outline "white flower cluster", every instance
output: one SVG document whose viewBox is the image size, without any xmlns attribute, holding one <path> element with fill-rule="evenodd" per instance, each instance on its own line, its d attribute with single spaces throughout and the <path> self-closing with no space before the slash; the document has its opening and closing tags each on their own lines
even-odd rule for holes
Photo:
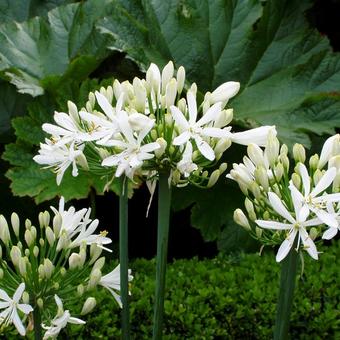
<svg viewBox="0 0 340 340">
<path fill-rule="evenodd" d="M 67 168 L 72 165 L 72 175 L 77 177 L 79 164 L 82 168 L 102 172 L 105 168 L 107 174 L 113 171 L 113 178 L 124 174 L 132 180 L 139 178 L 153 179 L 162 171 L 171 172 L 171 180 L 174 185 L 185 185 L 189 182 L 202 186 L 212 186 L 227 166 L 223 164 L 209 176 L 206 168 L 214 164 L 230 146 L 232 142 L 246 145 L 253 143 L 264 145 L 268 131 L 276 128 L 267 126 L 233 134 L 229 125 L 233 117 L 233 110 L 225 108 L 229 99 L 236 95 L 240 86 L 238 82 L 227 82 L 219 86 L 215 91 L 206 93 L 202 102 L 197 106 L 197 85 L 192 83 L 184 96 L 183 91 L 185 84 L 185 69 L 179 66 L 176 76 L 173 63 L 169 62 L 161 72 L 155 64 L 150 65 L 145 79 L 134 78 L 132 82 L 114 80 L 113 85 L 90 94 L 85 107 L 78 110 L 74 103 L 68 102 L 69 113 L 56 112 L 54 116 L 55 124 L 43 124 L 43 130 L 51 136 L 41 147 L 34 159 L 37 163 L 53 167 L 57 175 L 57 181 L 59 185 Z"/>
<path fill-rule="evenodd" d="M 279 140 L 270 133 L 264 150 L 254 144 L 248 145 L 248 156 L 243 157 L 243 164 L 233 164 L 233 168 L 227 176 L 237 182 L 246 197 L 245 206 L 249 220 L 241 209 L 234 210 L 234 218 L 236 222 L 251 232 L 253 236 L 257 238 L 265 244 L 277 244 L 283 240 L 276 257 L 278 262 L 285 258 L 293 246 L 298 250 L 301 246 L 313 258 L 318 260 L 318 254 L 314 241 L 322 231 L 322 238 L 327 240 L 333 238 L 340 228 L 340 134 L 335 135 L 327 139 L 323 146 L 320 156 L 316 154 L 309 158 L 309 170 L 305 164 L 306 152 L 302 145 L 296 143 L 293 148 L 293 157 L 296 164 L 290 173 L 290 161 L 288 157 L 288 149 L 286 145 L 279 146 Z"/>
<path fill-rule="evenodd" d="M 26 330 L 21 315 L 26 319 L 27 315 L 33 312 L 33 308 L 39 308 L 46 331 L 44 338 L 55 338 L 67 323 L 84 323 L 83 321 L 72 317 L 69 310 L 64 311 L 61 298 L 79 314 L 83 315 L 92 311 L 96 304 L 95 299 L 89 295 L 98 285 L 108 289 L 121 307 L 122 303 L 119 295 L 120 287 L 120 269 L 119 265 L 108 274 L 102 276 L 102 269 L 105 263 L 105 257 L 101 256 L 103 249 L 110 250 L 105 246 L 113 242 L 106 236 L 106 232 L 95 233 L 99 222 L 90 218 L 91 209 L 82 209 L 78 211 L 73 207 L 65 209 L 63 197 L 61 198 L 58 209 L 51 207 L 54 213 L 53 219 L 47 211 L 39 213 L 39 226 L 35 227 L 30 220 L 26 220 L 24 226 L 24 241 L 19 241 L 22 234 L 20 226 L 20 219 L 16 213 L 11 214 L 11 228 L 3 215 L 0 215 L 0 311 L 0 323 L 2 328 L 13 324 L 21 335 L 26 335 Z M 51 311 L 49 306 L 54 295 L 58 309 L 55 319 L 50 320 Z M 81 298 L 86 299 L 81 310 L 76 310 Z M 132 280 L 131 272 L 128 281 Z M 8 295 L 13 293 L 13 299 Z"/>
</svg>

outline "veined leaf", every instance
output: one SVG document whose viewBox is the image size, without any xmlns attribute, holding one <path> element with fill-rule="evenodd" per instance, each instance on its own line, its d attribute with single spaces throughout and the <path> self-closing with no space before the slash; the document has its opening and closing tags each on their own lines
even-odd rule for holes
<svg viewBox="0 0 340 340">
<path fill-rule="evenodd" d="M 37 96 L 43 94 L 45 89 L 53 89 L 59 86 L 60 81 L 65 81 L 69 78 L 82 80 L 97 67 L 101 60 L 109 54 L 106 47 L 111 37 L 99 34 L 94 25 L 97 20 L 110 13 L 112 9 L 112 0 L 99 1 L 89 0 L 83 3 L 78 3 L 57 7 L 49 12 L 47 18 L 36 17 L 22 23 L 9 22 L 0 26 L 0 70 L 5 78 L 15 85 L 19 92 Z"/>
</svg>

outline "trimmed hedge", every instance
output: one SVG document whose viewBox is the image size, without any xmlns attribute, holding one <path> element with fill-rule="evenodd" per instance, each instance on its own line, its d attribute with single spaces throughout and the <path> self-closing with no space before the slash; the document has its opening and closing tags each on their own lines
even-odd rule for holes
<svg viewBox="0 0 340 340">
<path fill-rule="evenodd" d="M 235 256 L 222 256 L 215 259 L 200 260 L 196 258 L 188 260 L 177 260 L 168 266 L 167 279 L 167 290 L 165 310 L 164 339 L 268 339 L 272 338 L 278 288 L 280 265 L 276 264 L 274 253 L 261 256 L 240 254 Z M 339 266 L 340 245 L 335 240 L 331 247 L 326 248 L 319 261 L 314 261 L 305 256 L 304 272 L 302 277 L 297 280 L 291 323 L 291 339 L 317 339 L 321 338 L 340 339 Z M 131 303 L 132 339 L 150 339 L 152 332 L 152 315 L 154 288 L 154 275 L 155 261 L 135 260 L 131 265 L 135 277 L 133 282 Z M 68 329 L 68 336 L 73 339 L 119 339 L 120 335 L 119 309 L 114 301 L 106 294 L 98 291 L 97 296 L 98 305 L 93 313 L 87 316 L 87 324 L 83 327 L 72 327 Z"/>
</svg>

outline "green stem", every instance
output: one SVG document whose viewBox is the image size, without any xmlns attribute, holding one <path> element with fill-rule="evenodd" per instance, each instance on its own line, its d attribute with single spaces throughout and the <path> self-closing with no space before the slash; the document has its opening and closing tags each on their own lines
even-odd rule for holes
<svg viewBox="0 0 340 340">
<path fill-rule="evenodd" d="M 154 309 L 153 339 L 157 340 L 162 338 L 162 329 L 164 309 L 165 286 L 167 255 L 168 244 L 169 224 L 170 213 L 171 195 L 171 191 L 168 184 L 169 173 L 161 173 L 159 177 L 158 207 L 158 226 L 157 243 L 156 276 L 156 285 Z"/>
<path fill-rule="evenodd" d="M 295 249 L 295 242 L 292 248 L 286 258 L 283 260 L 281 270 L 280 287 L 277 308 L 276 320 L 274 334 L 274 340 L 284 340 L 288 339 L 289 324 L 290 318 L 290 314 L 293 302 L 293 297 L 296 278 L 297 271 L 298 257 L 298 253 Z"/>
<path fill-rule="evenodd" d="M 37 340 L 41 340 L 42 338 L 42 334 L 41 319 L 40 308 L 36 304 L 33 312 L 34 330 L 34 339 Z"/>
<path fill-rule="evenodd" d="M 129 309 L 128 300 L 128 236 L 128 180 L 124 175 L 121 180 L 121 190 L 119 202 L 119 239 L 120 261 L 120 290 L 123 308 L 122 309 L 122 339 L 126 340 L 130 339 Z"/>
</svg>

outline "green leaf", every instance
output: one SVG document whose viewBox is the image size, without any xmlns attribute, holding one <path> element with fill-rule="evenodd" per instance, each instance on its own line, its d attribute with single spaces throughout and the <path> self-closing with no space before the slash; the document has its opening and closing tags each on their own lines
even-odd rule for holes
<svg viewBox="0 0 340 340">
<path fill-rule="evenodd" d="M 32 17 L 37 16 L 45 15 L 48 11 L 60 5 L 70 3 L 76 1 L 70 0 L 45 0 L 42 2 L 39 0 L 2 0 L 0 3 L 0 22 L 2 23 L 15 20 L 13 21 L 21 22 L 26 20 Z"/>
<path fill-rule="evenodd" d="M 32 100 L 29 96 L 17 94 L 13 85 L 8 84 L 3 81 L 0 81 L 0 143 L 4 143 L 9 141 L 12 136 L 11 126 L 10 122 L 13 117 L 22 115 L 26 113 L 26 105 Z"/>
<path fill-rule="evenodd" d="M 90 0 L 83 3 L 70 4 L 58 7 L 49 12 L 47 18 L 36 17 L 22 23 L 9 22 L 0 26 L 0 70 L 5 78 L 15 85 L 20 93 L 25 93 L 35 96 L 43 94 L 46 89 L 54 89 L 69 78 L 81 80 L 91 73 L 108 54 L 106 47 L 111 38 L 103 35 L 94 27 L 95 22 L 112 11 L 112 0 L 100 1 Z"/>
</svg>

